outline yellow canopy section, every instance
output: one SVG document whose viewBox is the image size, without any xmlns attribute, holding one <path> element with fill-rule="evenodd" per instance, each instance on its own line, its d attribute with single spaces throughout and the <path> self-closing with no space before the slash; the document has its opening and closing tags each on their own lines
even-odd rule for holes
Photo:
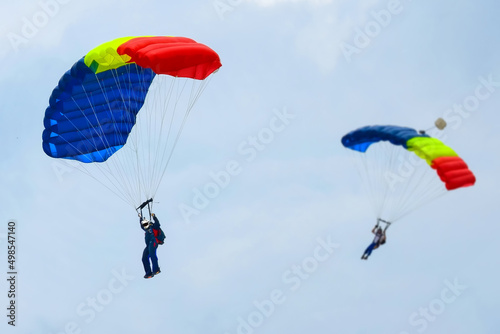
<svg viewBox="0 0 500 334">
<path fill-rule="evenodd" d="M 118 47 L 124 43 L 136 37 L 122 37 L 102 44 L 88 52 L 84 59 L 85 64 L 96 74 L 108 70 L 112 69 L 116 69 L 124 65 L 129 64 L 127 63 L 131 58 L 126 55 L 119 55 L 117 52 Z"/>
<path fill-rule="evenodd" d="M 458 154 L 449 147 L 444 144 L 439 140 L 435 138 L 425 137 L 415 137 L 407 140 L 407 149 L 413 152 L 421 158 L 426 160 L 429 165 L 431 165 L 433 160 L 439 157 L 450 156 L 458 156 Z"/>
</svg>

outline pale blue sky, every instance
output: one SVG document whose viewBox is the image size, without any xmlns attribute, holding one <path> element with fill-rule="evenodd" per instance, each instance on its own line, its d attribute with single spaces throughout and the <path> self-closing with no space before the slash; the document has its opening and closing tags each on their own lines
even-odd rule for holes
<svg viewBox="0 0 500 334">
<path fill-rule="evenodd" d="M 63 4 L 46 0 L 2 3 L 0 39 L 0 132 L 2 140 L 0 234 L 1 258 L 6 259 L 4 235 L 9 218 L 18 222 L 19 309 L 16 329 L 7 325 L 3 314 L 1 333 L 144 333 L 148 331 L 189 334 L 286 333 L 400 334 L 405 333 L 497 333 L 500 326 L 498 315 L 498 211 L 500 158 L 496 152 L 500 139 L 497 129 L 500 90 L 499 5 L 493 1 L 483 1 L 276 0 L 163 2 L 153 1 L 69 1 Z M 162 275 L 144 281 L 141 260 L 144 241 L 133 210 L 100 185 L 77 171 L 68 171 L 58 178 L 53 161 L 41 149 L 42 120 L 49 96 L 62 74 L 90 49 L 116 37 L 133 35 L 172 35 L 190 37 L 213 48 L 221 56 L 222 68 L 216 73 L 191 114 L 156 199 L 155 209 L 168 237 L 158 252 Z M 438 116 L 451 122 L 443 140 L 460 154 L 477 176 L 477 186 L 452 192 L 404 218 L 388 231 L 388 243 L 365 262 L 358 259 L 370 240 L 374 218 L 347 151 L 339 144 L 342 135 L 362 125 L 388 123 L 419 128 L 429 128 Z M 202 189 L 210 180 L 210 173 L 221 171 L 233 159 L 242 169 L 219 194 L 187 224 L 180 213 L 179 204 L 193 205 L 193 189 Z M 292 114 L 288 125 L 250 161 L 237 148 L 270 124 L 276 110 Z M 377 25 L 375 15 L 392 9 L 391 17 L 348 62 L 340 46 L 355 45 L 357 32 Z M 454 105 L 463 103 L 488 77 L 492 83 L 490 95 L 468 114 L 453 112 Z M 43 17 L 43 8 L 52 15 L 32 32 L 26 26 Z M 1 279 L 2 306 L 8 302 L 6 281 Z M 308 276 L 293 271 L 296 264 L 310 268 Z"/>
</svg>

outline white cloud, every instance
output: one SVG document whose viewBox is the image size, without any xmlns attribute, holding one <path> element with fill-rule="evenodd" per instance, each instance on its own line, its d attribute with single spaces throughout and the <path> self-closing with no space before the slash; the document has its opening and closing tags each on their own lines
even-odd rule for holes
<svg viewBox="0 0 500 334">
<path fill-rule="evenodd" d="M 313 1 L 314 5 L 322 6 L 318 11 L 317 7 L 310 12 L 310 21 L 297 33 L 296 44 L 299 52 L 312 60 L 322 71 L 327 72 L 333 70 L 342 59 L 343 55 L 340 46 L 344 41 L 348 41 L 352 38 L 355 28 L 368 20 L 368 11 L 373 8 L 378 4 L 383 2 L 379 0 L 365 0 L 354 3 L 344 0 L 334 1 Z"/>
</svg>

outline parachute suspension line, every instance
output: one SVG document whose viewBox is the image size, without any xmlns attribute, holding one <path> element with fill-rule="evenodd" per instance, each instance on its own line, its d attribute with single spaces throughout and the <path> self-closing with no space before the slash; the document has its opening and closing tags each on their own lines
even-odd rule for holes
<svg viewBox="0 0 500 334">
<path fill-rule="evenodd" d="M 126 167 L 127 159 L 122 159 L 118 156 L 114 157 L 113 156 L 108 159 L 106 164 L 102 164 L 107 168 L 107 173 L 114 176 L 118 180 L 118 188 L 129 198 L 133 201 L 133 195 L 134 191 L 129 179 L 127 177 Z M 115 112 L 114 108 L 118 108 L 118 101 L 110 101 L 105 88 L 99 83 L 99 85 L 105 97 L 113 121 L 112 123 L 116 133 L 120 133 L 114 114 Z M 116 69 L 110 70 L 117 88 L 120 93 L 121 102 L 123 106 L 129 105 L 121 92 L 128 87 L 122 87 L 118 78 Z M 120 134 L 116 136 L 123 142 L 125 138 Z M 129 110 L 124 110 L 125 116 L 130 118 L 129 114 Z M 130 78 L 130 67 L 126 67 L 129 76 Z"/>
<path fill-rule="evenodd" d="M 405 178 L 403 185 L 401 198 L 399 202 L 398 210 L 394 210 L 396 219 L 399 219 L 430 201 L 435 199 L 446 192 L 445 187 L 437 175 L 436 171 L 431 168 L 424 159 L 422 159 L 413 152 L 408 151 L 404 151 L 403 155 L 405 156 L 405 164 L 410 166 L 409 171 L 410 175 Z"/>
<path fill-rule="evenodd" d="M 352 155 L 356 161 L 356 165 L 358 170 L 358 173 L 361 177 L 363 187 L 370 200 L 370 205 L 376 217 L 380 214 L 377 210 L 379 206 L 374 203 L 373 199 L 376 198 L 374 195 L 373 183 L 369 180 L 368 176 L 369 168 L 368 164 L 369 162 L 368 160 L 362 159 L 358 153 L 350 150 Z"/>
<path fill-rule="evenodd" d="M 443 184 L 433 169 L 422 159 L 412 152 L 386 142 L 380 142 L 369 147 L 365 153 L 352 151 L 357 161 L 358 171 L 376 217 L 383 217 L 392 222 L 396 221 L 416 209 L 446 192 Z"/>
<path fill-rule="evenodd" d="M 133 205 L 137 204 L 140 200 L 139 198 L 134 198 L 134 194 L 137 194 L 137 190 L 141 183 L 134 177 L 136 173 L 130 173 L 138 168 L 135 164 L 135 160 L 126 158 L 133 154 L 136 149 L 136 145 L 134 144 L 133 135 L 127 137 L 121 134 L 116 125 L 118 123 L 113 121 L 117 135 L 121 142 L 126 142 L 130 144 L 120 149 L 120 151 L 116 153 L 108 159 L 107 164 L 109 164 L 108 171 L 112 176 L 115 172 L 120 179 L 119 188 L 124 193 L 131 199 Z M 121 92 L 129 90 L 135 93 L 133 83 L 128 86 L 123 86 L 119 79 L 118 72 L 115 68 L 109 72 L 113 75 L 117 91 L 120 92 L 120 96 L 122 106 L 128 106 L 137 103 L 135 94 L 126 94 L 129 96 L 126 96 Z M 124 109 L 121 117 L 124 117 L 130 124 L 134 124 L 136 116 L 130 109 Z M 134 67 L 130 66 L 127 66 L 122 69 L 125 69 L 129 80 L 124 82 L 132 82 L 131 78 L 131 74 Z M 142 90 L 144 86 L 144 82 L 141 82 L 140 89 Z M 111 114 L 114 120 L 114 113 L 112 112 Z M 136 72 L 132 74 L 138 74 L 138 68 Z M 114 106 L 110 106 L 110 111 L 111 109 Z"/>
<path fill-rule="evenodd" d="M 386 145 L 378 146 L 381 150 L 375 150 L 377 157 L 378 165 L 382 168 L 378 168 L 379 173 L 375 179 L 380 181 L 380 186 L 383 190 L 383 194 L 380 205 L 381 207 L 380 216 L 387 216 L 387 212 L 390 212 L 392 190 L 389 186 L 387 179 L 388 175 L 386 175 L 387 170 L 389 170 L 390 166 L 394 165 L 395 161 L 394 148 L 384 143 Z M 390 219 L 394 218 L 389 216 L 388 218 Z"/>
<path fill-rule="evenodd" d="M 356 166 L 358 166 L 358 172 L 361 176 L 363 188 L 364 188 L 370 200 L 370 205 L 376 217 L 382 216 L 383 210 L 383 199 L 376 181 L 382 174 L 383 167 L 381 164 L 385 161 L 378 158 L 376 154 L 377 152 L 373 152 L 369 158 L 358 153 L 360 152 L 351 151 L 357 161 L 356 162 Z"/>
<path fill-rule="evenodd" d="M 175 78 L 164 75 L 157 75 L 151 84 L 144 104 L 137 116 L 137 120 L 127 140 L 127 144 L 107 160 L 113 164 L 114 177 L 120 179 L 122 187 L 117 187 L 129 198 L 133 198 L 134 194 L 143 198 L 153 198 L 158 190 L 183 129 L 190 111 L 208 83 L 208 80 L 197 80 L 182 78 Z M 183 93 L 190 80 L 192 84 L 190 95 Z M 140 197 L 130 200 L 135 203 L 139 203 Z M 115 79 L 117 87 L 121 86 L 119 80 Z M 132 160 L 122 157 L 133 155 Z M 127 179 L 126 175 L 130 175 Z"/>
<path fill-rule="evenodd" d="M 433 179 L 429 177 L 432 170 L 429 166 L 423 166 L 420 172 L 416 169 L 414 169 L 411 176 L 405 178 L 402 187 L 401 197 L 399 201 L 399 206 L 393 210 L 395 219 L 398 219 L 402 216 L 407 214 L 414 210 L 421 205 L 421 203 L 425 198 L 425 193 L 428 192 L 429 187 L 433 187 L 433 182 L 428 182 Z M 421 160 L 419 164 L 426 164 L 425 160 Z M 409 156 L 414 153 L 410 153 L 406 156 Z"/>
<path fill-rule="evenodd" d="M 384 229 L 383 228 L 383 232 L 387 232 L 385 231 L 390 227 L 391 223 L 391 222 L 384 220 L 380 218 L 377 218 L 376 228 L 377 227 L 381 226 L 380 225 L 380 223 L 385 223 L 386 225 Z"/>
<path fill-rule="evenodd" d="M 161 163 L 159 165 L 158 172 L 155 176 L 155 184 L 157 185 L 153 191 L 155 195 L 162 179 L 163 174 L 167 167 L 170 160 L 170 158 L 166 159 L 167 154 L 169 157 L 173 154 L 177 141 L 184 126 L 184 120 L 179 126 L 177 130 L 177 134 L 173 141 L 172 146 L 169 150 L 167 145 L 165 145 L 160 158 Z M 188 81 L 184 79 L 183 83 L 182 88 L 179 87 L 180 83 L 177 87 L 177 92 L 173 106 L 171 120 L 168 131 L 167 140 L 168 142 L 171 138 L 171 133 L 173 136 L 172 126 L 175 115 L 178 109 L 179 99 L 183 92 Z M 185 118 L 189 111 L 189 105 L 184 113 Z M 196 83 L 193 81 L 193 86 Z M 182 114 L 178 117 L 183 116 Z M 160 153 L 157 157 L 159 158 Z"/>
<path fill-rule="evenodd" d="M 406 151 L 400 147 L 391 145 L 385 142 L 386 151 L 390 158 L 386 167 L 386 173 L 383 177 L 386 190 L 386 200 L 385 212 L 390 213 L 389 218 L 393 221 L 397 221 L 397 213 L 404 204 L 403 200 L 408 186 L 408 182 L 412 179 L 405 175 L 401 175 L 401 170 L 396 167 L 398 160 L 403 161 L 404 160 L 403 156 Z M 397 179 L 399 183 L 397 187 L 393 184 L 389 184 L 390 177 Z"/>
<path fill-rule="evenodd" d="M 209 82 L 212 76 L 211 75 L 204 80 L 192 80 L 191 93 L 186 110 L 183 117 L 182 122 L 178 131 L 171 149 L 166 159 L 166 163 L 161 165 L 163 169 L 159 177 L 156 182 L 156 186 L 153 192 L 154 196 L 157 192 L 164 176 L 169 163 L 180 136 L 185 126 L 188 117 L 194 105 L 202 94 Z M 164 161 L 164 158 L 167 151 L 165 150 L 161 160 Z M 177 106 L 177 100 L 176 103 Z"/>
<path fill-rule="evenodd" d="M 133 148 L 133 146 L 124 146 L 119 152 L 108 159 L 105 164 L 98 163 L 88 166 L 99 171 L 109 184 L 101 180 L 93 175 L 84 164 L 79 164 L 80 168 L 85 174 L 89 175 L 99 182 L 104 185 L 120 198 L 133 206 L 140 201 L 140 197 L 134 199 L 133 194 L 140 194 L 141 181 L 132 177 L 127 177 L 127 175 L 138 175 L 138 173 L 127 173 L 127 170 L 140 170 L 140 164 L 134 165 L 139 159 L 127 159 L 121 158 L 127 151 L 137 151 L 137 140 L 135 140 L 135 150 Z M 97 81 L 105 98 L 113 120 L 115 120 L 112 108 L 113 104 L 108 98 L 105 88 Z M 98 123 L 97 132 L 104 141 L 105 139 L 103 125 Z M 88 101 L 92 111 L 96 114 L 96 109 L 89 94 L 85 92 Z M 111 70 L 115 78 L 115 82 L 121 93 L 122 90 L 121 83 L 117 79 L 116 70 Z M 126 102 L 124 95 L 120 93 L 123 104 L 128 106 L 131 101 L 130 97 Z M 135 117 L 133 113 L 128 113 L 124 116 L 130 118 Z M 94 138 L 85 138 L 90 142 L 96 143 Z M 116 129 L 116 122 L 110 122 Z M 81 154 L 85 153 L 78 150 Z"/>
<path fill-rule="evenodd" d="M 399 213 L 402 209 L 407 203 L 406 201 L 411 198 L 415 198 L 415 196 L 409 197 L 407 193 L 411 182 L 415 179 L 409 176 L 412 175 L 407 175 L 403 169 L 401 163 L 405 163 L 408 157 L 407 151 L 398 147 L 394 147 L 392 151 L 392 156 L 390 169 L 393 174 L 392 176 L 398 181 L 397 185 L 393 184 L 390 190 L 394 193 L 389 198 L 389 202 L 387 210 L 393 214 L 389 217 L 393 220 L 397 220 Z M 398 159 L 401 167 L 397 168 L 398 163 Z M 386 188 L 389 189 L 389 186 Z"/>
<path fill-rule="evenodd" d="M 375 153 L 377 154 L 378 167 L 379 166 L 383 168 L 378 168 L 379 173 L 375 179 L 380 181 L 380 186 L 383 190 L 383 195 L 381 199 L 379 216 L 385 216 L 388 214 L 385 212 L 391 212 L 390 209 L 392 203 L 391 201 L 392 189 L 390 189 L 387 179 L 388 175 L 386 173 L 389 169 L 395 162 L 394 148 L 385 143 L 381 146 L 377 146 L 380 150 L 375 149 Z M 394 217 L 388 217 L 392 219 Z"/>
<path fill-rule="evenodd" d="M 152 166 L 150 177 L 150 192 L 151 196 L 157 195 L 153 185 L 156 184 L 158 178 L 157 174 L 164 162 L 160 157 L 163 145 L 163 150 L 168 150 L 168 146 L 172 127 L 174 123 L 175 107 L 175 103 L 172 109 L 172 113 L 165 138 L 163 138 L 163 132 L 170 107 L 170 103 L 172 98 L 175 87 L 179 83 L 173 78 L 170 82 L 167 92 L 167 97 L 162 105 L 162 100 L 159 95 L 156 98 L 155 105 L 158 105 L 157 110 L 162 110 L 159 121 L 160 125 L 158 135 L 156 139 L 157 142 L 154 155 L 155 161 Z M 165 80 L 157 82 L 159 86 L 164 86 L 166 84 Z M 166 90 L 161 87 L 159 89 Z"/>
<path fill-rule="evenodd" d="M 101 125 L 97 117 L 96 118 L 96 119 L 99 123 L 98 122 L 98 127 L 96 127 L 96 134 L 97 134 L 107 142 L 105 135 L 104 137 L 104 132 L 102 124 Z M 96 111 L 94 107 L 94 105 L 92 101 L 92 98 L 87 92 L 84 87 L 84 91 L 86 95 L 90 107 L 94 113 L 94 115 L 96 115 Z M 115 183 L 111 180 L 107 174 L 103 172 L 103 169 L 106 169 L 106 165 L 101 168 L 97 168 L 100 167 L 98 163 L 96 167 L 95 165 L 95 169 L 98 169 L 104 176 L 104 177 L 108 178 L 109 182 L 113 184 L 114 185 Z M 103 95 L 106 99 L 107 101 L 107 96 L 105 91 L 96 77 L 96 81 L 99 85 L 100 88 L 103 93 Z M 94 145 L 94 147 L 97 148 L 96 142 L 93 139 Z M 84 115 L 87 119 L 90 122 L 86 116 Z M 76 101 L 72 100 L 76 103 Z"/>
<path fill-rule="evenodd" d="M 78 163 L 74 160 L 62 159 L 61 162 L 69 168 L 78 170 L 83 173 L 91 177 L 96 181 L 102 184 L 116 195 L 122 200 L 126 203 L 131 204 L 132 202 L 121 194 L 117 189 L 119 188 L 107 174 L 103 172 L 103 170 L 96 167 L 93 167 L 103 175 L 103 177 L 107 178 L 110 183 L 113 187 L 109 186 L 98 178 L 87 168 L 86 164 L 82 163 Z"/>
<path fill-rule="evenodd" d="M 175 80 L 170 77 L 161 75 L 163 76 L 156 76 L 151 86 L 144 105 L 139 115 L 141 120 L 136 123 L 135 137 L 137 149 L 134 161 L 143 168 L 138 171 L 137 175 L 140 181 L 141 189 L 140 193 L 147 198 L 154 197 L 152 190 L 155 181 L 153 176 L 158 162 L 158 150 L 166 144 L 163 134 L 163 126 L 170 101 L 172 88 L 175 84 Z M 162 82 L 170 79 L 171 87 L 165 96 Z M 165 101 L 162 106 L 161 101 Z"/>
<path fill-rule="evenodd" d="M 377 197 L 374 196 L 374 191 L 372 182 L 369 182 L 368 175 L 368 171 L 369 169 L 367 160 L 362 159 L 358 153 L 353 151 L 349 149 L 350 156 L 353 162 L 356 167 L 357 172 L 361 180 L 361 184 L 364 189 L 364 191 L 368 196 L 370 200 L 370 206 L 372 209 L 375 216 L 380 216 L 376 208 L 379 207 L 371 200 Z"/>
<path fill-rule="evenodd" d="M 114 193 L 117 194 L 117 192 L 110 187 L 106 185 L 101 181 L 90 173 L 86 167 L 84 167 L 85 163 L 83 163 L 76 165 L 66 164 L 71 167 L 79 170 L 90 176 L 102 184 L 103 184 Z M 88 102 L 95 115 L 96 112 L 92 102 L 92 94 L 89 94 L 84 87 L 84 92 Z M 101 170 L 103 169 L 95 168 L 100 171 L 103 175 L 115 188 L 120 189 L 116 186 L 115 182 L 120 182 L 115 178 L 114 182 L 109 176 Z M 90 132 L 89 135 L 84 135 L 85 139 L 90 143 L 93 143 L 95 148 L 97 145 L 96 141 Z M 86 120 L 90 123 L 90 121 L 83 111 L 82 108 L 72 96 L 71 99 L 79 109 Z M 79 148 L 75 146 L 71 143 L 65 140 L 75 151 L 82 155 L 86 153 Z M 101 136 L 104 132 L 101 124 L 99 122 L 99 126 L 96 130 L 96 134 Z M 80 129 L 65 115 L 64 115 L 68 122 L 76 128 L 74 129 Z M 122 196 L 118 196 L 124 201 L 130 203 L 130 200 L 128 200 Z M 100 165 L 96 164 L 98 166 Z"/>
<path fill-rule="evenodd" d="M 119 116 L 133 122 L 135 117 L 140 120 L 135 123 L 127 139 L 127 144 L 110 157 L 103 163 L 84 163 L 72 164 L 63 160 L 65 164 L 90 176 L 100 183 L 126 203 L 134 207 L 141 202 L 141 198 L 153 198 L 158 190 L 188 117 L 194 105 L 203 92 L 211 77 L 204 80 L 183 79 L 157 75 L 153 81 L 143 106 L 137 116 L 130 110 L 124 110 L 125 115 Z M 125 138 L 118 127 L 118 121 L 114 107 L 122 110 L 124 106 L 138 103 L 134 100 L 135 94 L 131 97 L 127 96 L 122 92 L 134 87 L 124 87 L 118 76 L 117 70 L 110 70 L 114 79 L 114 85 L 110 88 L 106 88 L 96 77 L 96 81 L 103 95 L 105 104 L 97 107 L 93 102 L 92 94 L 84 89 L 85 96 L 97 122 L 93 132 L 84 135 L 87 142 L 97 148 L 98 144 L 97 139 L 102 140 L 108 148 L 112 145 L 105 134 L 110 126 L 118 138 L 123 142 Z M 109 122 L 99 120 L 97 116 L 101 107 L 109 108 L 110 116 Z M 119 101 L 110 99 L 110 89 L 115 89 L 120 92 L 121 106 Z M 92 122 L 75 99 L 70 97 L 86 119 L 88 123 Z M 71 143 L 66 141 L 79 154 L 85 154 L 82 147 L 77 147 Z M 192 82 L 191 91 L 187 94 L 183 94 L 190 80 Z M 134 67 L 127 67 L 129 77 L 134 74 Z M 67 120 L 76 128 L 78 127 L 66 116 Z M 139 87 L 145 87 L 145 80 Z M 163 89 L 167 82 L 170 87 Z"/>
<path fill-rule="evenodd" d="M 383 216 L 384 210 L 385 197 L 386 193 L 380 183 L 384 175 L 384 171 L 388 163 L 387 158 L 387 154 L 384 154 L 384 151 L 380 149 L 373 149 L 371 146 L 368 150 L 369 152 L 367 156 L 351 150 L 352 154 L 356 160 L 356 166 L 358 166 L 358 173 L 361 177 L 363 186 L 370 200 L 370 204 L 375 215 L 377 217 Z"/>
<path fill-rule="evenodd" d="M 148 131 L 150 125 L 147 121 L 147 114 L 151 111 L 148 106 L 149 102 L 148 96 L 146 96 L 144 103 L 135 118 L 134 125 L 129 135 L 130 146 L 127 145 L 122 149 L 124 154 L 126 153 L 129 155 L 124 159 L 130 163 L 128 176 L 130 175 L 131 182 L 134 182 L 134 193 L 136 196 L 136 203 L 140 202 L 144 195 L 148 198 L 149 197 L 146 190 L 145 180 L 147 180 L 147 156 L 144 147 L 148 147 L 150 135 L 150 131 Z M 146 82 L 142 80 L 140 87 L 144 87 Z M 146 141 L 145 143 L 141 143 L 141 141 Z M 143 119 L 143 121 L 139 121 L 139 119 Z"/>
<path fill-rule="evenodd" d="M 133 185 L 128 181 L 130 181 L 126 176 L 127 165 L 126 167 L 127 159 L 122 159 L 118 156 L 113 156 L 106 161 L 106 164 L 96 164 L 96 169 L 100 170 L 107 180 L 110 181 L 110 176 L 114 178 L 117 182 L 112 182 L 113 186 L 126 197 L 131 204 L 134 205 L 133 193 L 134 195 Z M 112 124 L 116 133 L 121 133 L 117 127 L 117 123 L 114 114 L 115 112 L 114 107 L 118 108 L 118 101 L 111 101 L 108 97 L 108 93 L 105 88 L 97 78 L 96 74 L 96 80 L 98 83 L 102 93 L 106 100 L 106 105 L 109 109 L 113 122 L 107 122 Z M 109 70 L 113 77 L 117 88 L 120 93 L 120 98 L 123 106 L 128 105 L 122 93 L 122 88 L 117 76 L 117 70 Z M 107 143 L 107 147 L 111 146 L 107 140 L 101 124 L 99 124 L 100 126 L 102 137 Z M 95 108 L 91 104 L 93 113 L 97 116 Z M 121 135 L 116 135 L 123 141 L 125 138 Z M 126 116 L 130 118 L 128 110 L 125 110 Z M 127 70 L 131 69 L 127 66 Z"/>
<path fill-rule="evenodd" d="M 137 163 L 143 167 L 141 174 L 141 178 L 142 194 L 147 197 L 152 197 L 151 190 L 151 171 L 154 167 L 155 163 L 154 154 L 153 154 L 157 144 L 155 144 L 156 140 L 156 134 L 158 131 L 158 126 L 156 120 L 156 116 L 159 111 L 157 107 L 157 102 L 159 98 L 161 87 L 158 87 L 162 76 L 157 75 L 150 86 L 149 92 L 142 110 L 141 111 L 142 122 L 139 122 L 142 126 L 141 130 L 145 132 L 139 136 L 147 143 L 138 144 L 142 151 L 138 153 L 142 156 L 141 161 Z"/>
<path fill-rule="evenodd" d="M 417 185 L 416 183 L 413 192 L 415 197 L 414 201 L 407 200 L 400 210 L 400 212 L 397 219 L 399 219 L 414 211 L 414 210 L 443 195 L 447 192 L 440 180 L 434 179 L 437 177 L 434 170 L 432 170 L 430 166 L 424 166 L 429 168 L 426 169 L 425 176 L 423 173 L 420 178 L 421 182 Z M 406 194 L 407 197 L 410 197 L 412 192 L 411 191 Z"/>
<path fill-rule="evenodd" d="M 149 179 L 148 175 L 151 163 L 150 150 L 151 137 L 154 131 L 152 129 L 152 123 L 149 117 L 154 111 L 154 105 L 151 104 L 151 94 L 155 95 L 158 91 L 155 91 L 155 82 L 157 82 L 159 76 L 157 74 L 151 83 L 148 90 L 148 94 L 140 111 L 131 134 L 133 134 L 134 152 L 133 150 L 134 155 L 133 159 L 126 159 L 135 164 L 135 168 L 132 173 L 135 177 L 136 181 L 136 190 L 135 194 L 138 196 L 137 201 L 139 202 L 144 195 L 147 199 L 151 197 L 147 183 Z M 144 86 L 146 82 L 141 82 L 142 86 Z"/>
<path fill-rule="evenodd" d="M 122 155 L 117 155 L 115 159 L 111 158 L 116 167 L 112 169 L 118 171 L 123 185 L 123 191 L 128 193 L 129 197 L 133 198 L 133 194 L 137 194 L 138 181 L 131 177 L 126 175 L 132 175 L 126 171 L 135 170 L 134 161 L 129 159 L 123 158 L 121 156 L 126 154 L 120 154 Z M 130 87 L 123 87 L 118 77 L 118 70 L 111 70 L 112 74 L 119 92 L 122 92 L 127 89 L 133 90 L 134 86 L 130 85 Z M 136 101 L 134 100 L 135 94 L 131 94 L 126 98 L 123 93 L 120 93 L 121 102 L 122 102 L 124 106 L 133 105 Z M 129 110 L 127 109 L 123 111 L 127 120 L 133 124 L 135 123 L 135 115 Z M 127 66 L 123 68 L 126 69 L 129 80 L 126 82 L 133 82 L 130 80 L 132 69 L 135 67 Z M 125 142 L 127 138 L 120 134 L 120 142 Z M 116 132 L 120 133 L 115 125 Z M 127 152 L 125 149 L 123 153 Z M 141 84 L 139 87 L 143 87 Z"/>
<path fill-rule="evenodd" d="M 386 211 L 391 213 L 391 220 L 395 221 L 406 215 L 422 205 L 430 199 L 429 194 L 430 190 L 442 186 L 431 167 L 426 164 L 425 160 L 421 159 L 413 152 L 401 149 L 400 147 L 394 147 L 392 163 L 390 170 L 394 178 L 392 186 L 394 192 L 393 196 L 389 196 L 389 204 Z"/>
<path fill-rule="evenodd" d="M 138 154 L 139 146 L 138 147 L 139 135 L 142 133 L 141 128 L 137 121 L 138 115 L 133 115 L 134 118 L 132 122 L 134 125 L 130 133 L 127 142 L 131 145 L 127 145 L 121 149 L 125 158 L 122 160 L 128 162 L 129 166 L 128 168 L 129 182 L 133 184 L 133 193 L 137 196 L 134 203 L 138 203 L 141 201 L 143 184 L 141 181 L 140 172 L 141 174 L 141 166 Z M 140 83 L 139 88 L 140 86 L 142 90 L 145 86 L 145 78 Z M 129 102 L 134 102 L 131 95 Z M 131 86 L 130 89 L 133 89 L 137 86 Z M 132 120 L 132 113 L 130 113 L 131 117 Z M 144 104 L 142 107 L 144 108 Z M 130 77 L 130 71 L 129 74 Z"/>
<path fill-rule="evenodd" d="M 133 201 L 129 198 L 125 198 L 127 197 L 122 195 L 124 194 L 116 190 L 120 188 L 114 184 L 113 183 L 114 187 L 112 187 L 102 181 L 85 168 L 83 168 L 83 164 L 79 164 L 77 168 L 75 164 L 75 166 L 71 166 L 74 168 L 93 178 L 95 180 L 100 183 L 108 189 L 123 201 L 129 205 L 133 205 Z M 102 173 L 102 170 L 98 169 L 96 170 L 100 171 L 106 178 L 108 176 L 104 173 Z"/>
</svg>

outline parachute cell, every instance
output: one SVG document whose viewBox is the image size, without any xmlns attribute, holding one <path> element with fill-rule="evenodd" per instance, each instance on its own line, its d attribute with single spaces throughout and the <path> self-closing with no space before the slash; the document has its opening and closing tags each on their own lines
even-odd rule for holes
<svg viewBox="0 0 500 334">
<path fill-rule="evenodd" d="M 150 69 L 144 69 L 134 64 L 118 68 L 113 71 L 107 71 L 96 74 L 80 59 L 61 79 L 58 86 L 53 92 L 49 100 L 49 106 L 45 113 L 44 123 L 45 129 L 42 136 L 43 142 L 43 148 L 46 154 L 54 158 L 61 158 L 74 159 L 85 163 L 105 161 L 125 144 L 129 134 L 136 120 L 136 116 L 143 105 L 149 87 L 155 75 Z"/>
</svg>

